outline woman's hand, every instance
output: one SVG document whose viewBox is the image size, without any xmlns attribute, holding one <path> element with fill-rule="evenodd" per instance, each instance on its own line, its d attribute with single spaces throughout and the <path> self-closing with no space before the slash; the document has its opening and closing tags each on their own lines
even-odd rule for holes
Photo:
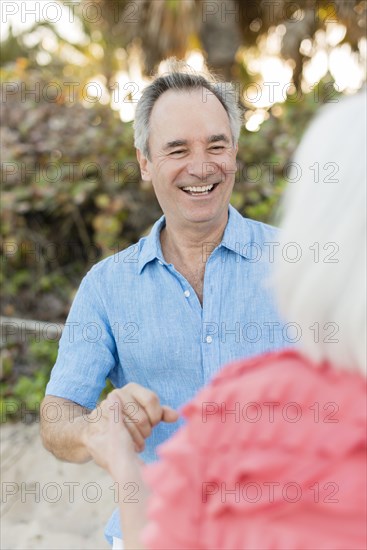
<svg viewBox="0 0 367 550">
<path fill-rule="evenodd" d="M 118 485 L 118 493 L 121 499 L 119 503 L 121 523 L 125 549 L 143 550 L 141 535 L 146 522 L 145 514 L 147 495 L 147 490 L 142 480 L 141 471 L 142 462 L 139 458 L 136 450 L 136 446 L 125 424 L 126 416 L 121 417 L 112 392 L 104 402 L 104 410 L 107 416 L 101 424 L 100 429 L 92 431 L 89 441 L 89 446 L 95 461 L 103 468 L 107 470 Z M 128 499 L 122 498 L 126 493 L 127 483 L 130 491 L 132 483 L 135 487 L 133 496 Z"/>
<path fill-rule="evenodd" d="M 102 418 L 95 421 L 100 423 L 100 430 L 95 425 L 88 435 L 88 446 L 92 456 L 97 464 L 110 473 L 114 480 L 119 482 L 136 481 L 131 477 L 134 476 L 140 479 L 140 467 L 143 462 L 139 459 L 134 442 L 126 425 L 132 419 L 122 415 L 113 395 L 109 394 L 104 403 L 102 410 Z"/>
</svg>

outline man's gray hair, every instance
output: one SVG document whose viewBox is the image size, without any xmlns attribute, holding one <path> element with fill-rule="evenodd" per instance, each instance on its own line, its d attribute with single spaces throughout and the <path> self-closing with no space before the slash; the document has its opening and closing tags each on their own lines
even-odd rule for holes
<svg viewBox="0 0 367 550">
<path fill-rule="evenodd" d="M 141 151 L 145 157 L 149 159 L 149 146 L 150 116 L 155 103 L 160 96 L 165 92 L 172 89 L 179 91 L 196 90 L 203 89 L 203 102 L 207 102 L 209 93 L 214 94 L 221 103 L 226 111 L 228 116 L 232 135 L 233 145 L 237 144 L 242 124 L 242 113 L 235 89 L 231 83 L 219 81 L 214 75 L 208 72 L 202 73 L 197 72 L 183 61 L 179 61 L 174 58 L 167 59 L 168 71 L 164 75 L 156 77 L 153 82 L 144 91 L 137 105 L 134 124 L 134 141 L 135 147 Z"/>
</svg>

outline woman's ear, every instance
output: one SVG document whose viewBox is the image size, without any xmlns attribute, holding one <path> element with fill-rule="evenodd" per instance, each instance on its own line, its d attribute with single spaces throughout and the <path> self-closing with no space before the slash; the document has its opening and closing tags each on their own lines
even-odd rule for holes
<svg viewBox="0 0 367 550">
<path fill-rule="evenodd" d="M 136 152 L 138 162 L 140 167 L 141 175 L 142 179 L 145 181 L 151 181 L 151 179 L 149 167 L 150 162 L 138 148 Z"/>
</svg>

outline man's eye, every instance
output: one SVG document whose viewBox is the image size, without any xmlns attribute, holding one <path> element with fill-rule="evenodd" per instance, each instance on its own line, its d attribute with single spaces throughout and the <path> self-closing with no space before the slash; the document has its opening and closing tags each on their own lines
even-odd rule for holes
<svg viewBox="0 0 367 550">
<path fill-rule="evenodd" d="M 175 155 L 185 153 L 185 150 L 176 150 L 174 151 L 173 151 L 169 154 L 171 155 Z"/>
<path fill-rule="evenodd" d="M 224 150 L 224 146 L 214 146 L 209 149 L 212 151 L 220 151 Z"/>
</svg>

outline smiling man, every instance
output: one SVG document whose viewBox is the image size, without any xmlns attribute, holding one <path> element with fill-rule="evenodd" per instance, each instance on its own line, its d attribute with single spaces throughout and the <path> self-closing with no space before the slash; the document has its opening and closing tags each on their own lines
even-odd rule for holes
<svg viewBox="0 0 367 550">
<path fill-rule="evenodd" d="M 146 462 L 156 459 L 156 447 L 171 435 L 179 425 L 177 409 L 193 397 L 200 387 L 207 383 L 223 364 L 284 346 L 286 333 L 277 313 L 267 282 L 271 266 L 268 252 L 277 238 L 276 230 L 270 226 L 243 218 L 229 203 L 235 179 L 237 144 L 241 126 L 241 115 L 233 89 L 209 76 L 199 75 L 184 64 L 175 62 L 166 75 L 158 77 L 145 89 L 137 107 L 135 122 L 135 143 L 142 179 L 151 181 L 164 215 L 154 225 L 150 234 L 135 245 L 96 264 L 85 277 L 73 303 L 60 344 L 59 352 L 41 409 L 41 432 L 45 446 L 60 459 L 81 463 L 93 458 L 93 443 L 106 426 L 110 415 L 125 423 L 138 450 Z M 113 393 L 116 406 L 112 409 L 103 401 L 97 407 L 97 401 L 108 377 L 115 386 Z M 107 538 L 119 548 L 120 531 L 117 512 L 106 530 Z M 239 415 L 240 407 L 223 413 Z M 129 502 L 129 492 L 118 497 Z"/>
<path fill-rule="evenodd" d="M 144 146 L 145 154 L 138 147 L 137 152 L 143 179 L 152 181 L 157 198 L 164 213 L 166 222 L 160 233 L 160 238 L 164 259 L 187 279 L 202 305 L 205 264 L 203 257 L 204 246 L 219 246 L 228 220 L 228 206 L 233 187 L 236 169 L 237 135 L 233 137 L 227 112 L 224 106 L 215 94 L 204 88 L 184 89 L 170 89 L 160 96 L 152 110 L 149 123 L 150 137 L 148 144 Z"/>
</svg>

